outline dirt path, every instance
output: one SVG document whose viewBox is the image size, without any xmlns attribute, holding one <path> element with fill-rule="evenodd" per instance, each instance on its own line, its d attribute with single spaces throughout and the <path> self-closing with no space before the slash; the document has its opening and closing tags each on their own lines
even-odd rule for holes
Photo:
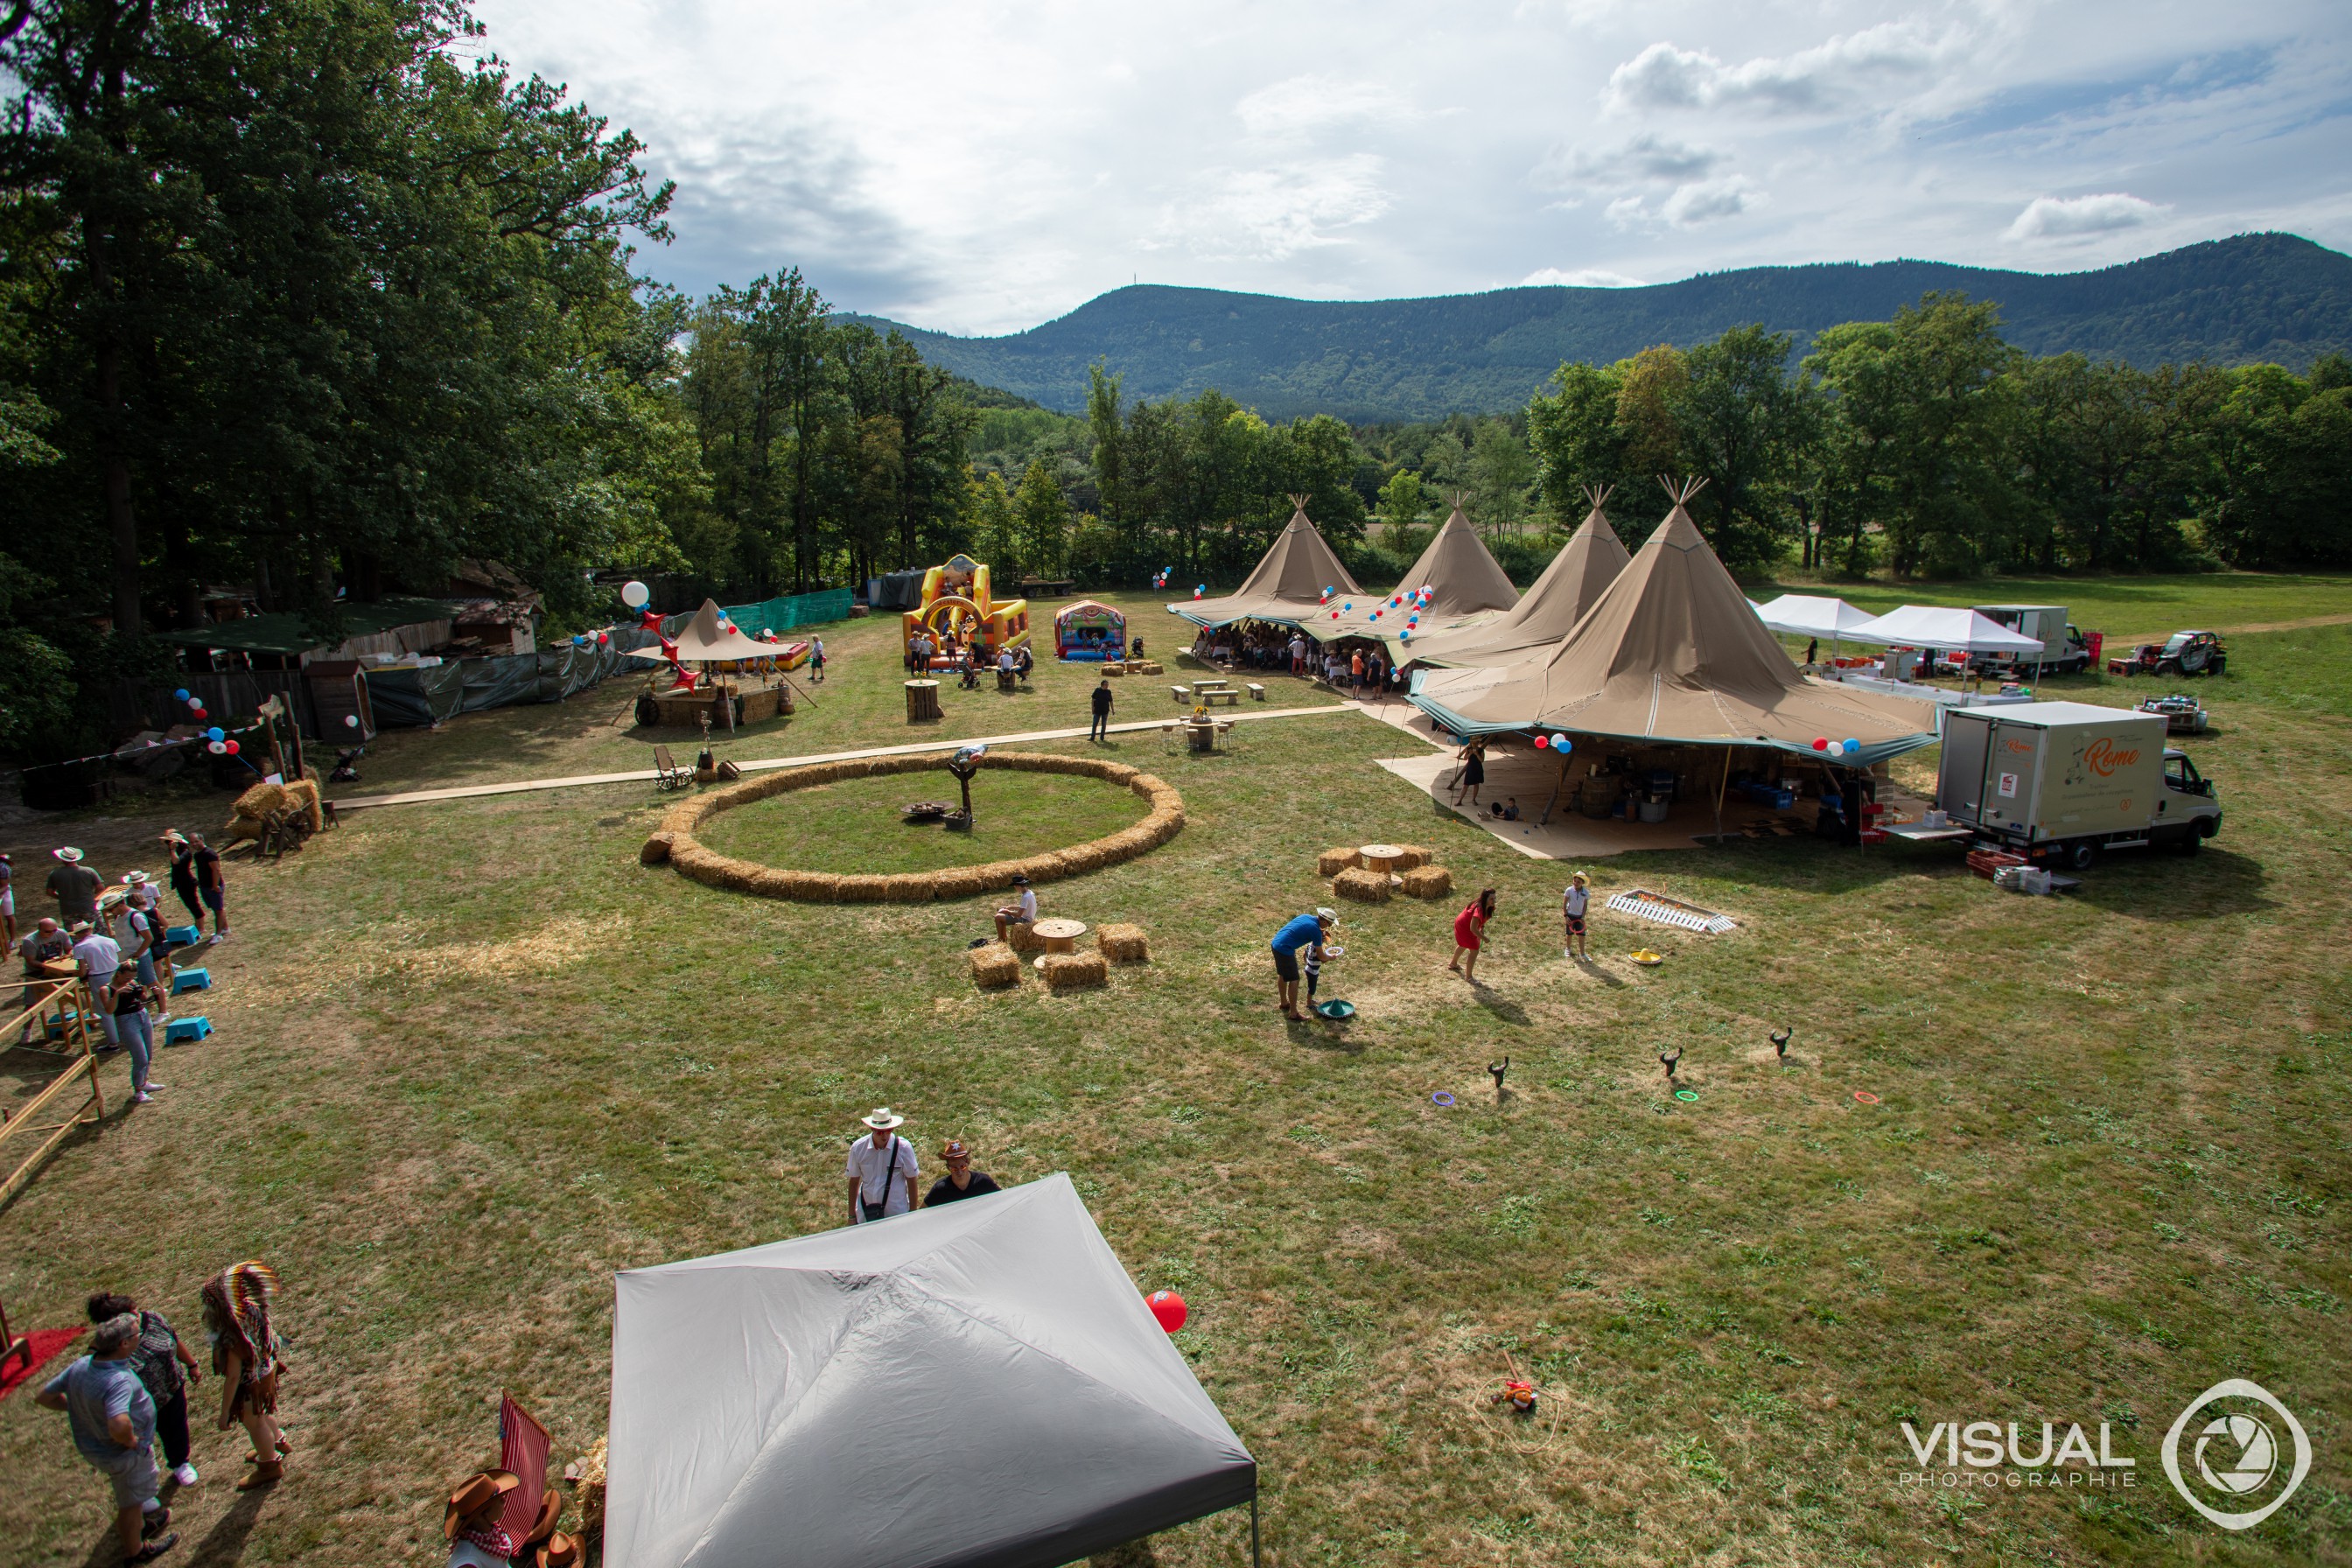
<svg viewBox="0 0 2352 1568">
<path fill-rule="evenodd" d="M 2223 636 L 2287 631 L 2352 623 L 2352 613 L 2340 613 L 2291 620 L 2213 628 L 2221 631 Z M 2170 634 L 2159 633 L 2111 637 L 2105 640 L 2108 648 L 2135 647 L 2147 643 L 2162 644 Z"/>
</svg>

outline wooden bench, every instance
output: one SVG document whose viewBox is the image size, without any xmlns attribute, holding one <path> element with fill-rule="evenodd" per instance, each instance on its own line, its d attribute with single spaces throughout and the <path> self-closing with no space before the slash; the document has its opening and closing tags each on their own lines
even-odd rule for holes
<svg viewBox="0 0 2352 1568">
<path fill-rule="evenodd" d="M 1172 700 L 1179 704 L 1189 702 L 1192 696 L 1191 689 L 1183 685 L 1175 685 L 1171 687 Z"/>
<path fill-rule="evenodd" d="M 1229 689 L 1220 687 L 1202 689 L 1197 694 L 1200 700 L 1203 705 L 1221 702 L 1229 706 L 1237 704 L 1240 694 Z"/>
<path fill-rule="evenodd" d="M 1252 700 L 1265 701 L 1265 688 L 1262 683 L 1249 682 L 1244 686 Z"/>
</svg>

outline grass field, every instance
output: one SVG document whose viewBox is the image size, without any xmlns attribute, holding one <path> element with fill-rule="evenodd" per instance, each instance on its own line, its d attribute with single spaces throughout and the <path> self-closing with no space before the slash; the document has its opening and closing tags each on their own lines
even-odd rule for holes
<svg viewBox="0 0 2352 1568">
<path fill-rule="evenodd" d="M 900 775 L 845 782 L 786 793 L 716 815 L 698 831 L 703 842 L 719 853 L 774 867 L 834 874 L 917 872 L 1023 858 L 1108 836 L 1139 822 L 1150 807 L 1124 787 L 1075 776 L 985 771 L 975 780 L 973 828 L 951 833 L 937 822 L 909 825 L 900 819 L 898 805 L 918 800 L 960 803 L 955 781 L 944 774 Z"/>
<path fill-rule="evenodd" d="M 1040 889 L 1045 912 L 1145 925 L 1155 959 L 1092 994 L 975 994 L 962 960 L 988 903 L 813 907 L 727 895 L 635 860 L 666 798 L 634 784 L 363 812 L 283 862 L 233 870 L 237 936 L 212 957 L 214 1040 L 161 1055 L 159 1100 L 75 1140 L 0 1216 L 0 1289 L 19 1329 L 74 1321 L 90 1288 L 128 1289 L 194 1333 L 199 1282 L 235 1258 L 266 1257 L 285 1277 L 289 1479 L 266 1498 L 229 1490 L 244 1440 L 198 1426 L 203 1484 L 178 1499 L 182 1563 L 439 1563 L 438 1495 L 493 1449 L 497 1391 L 510 1388 L 572 1457 L 604 1430 L 613 1272 L 838 1224 L 841 1148 L 866 1107 L 899 1105 L 925 1152 L 955 1134 L 1003 1181 L 1069 1170 L 1141 1289 L 1181 1289 L 1194 1314 L 1177 1342 L 1261 1464 L 1268 1563 L 1300 1564 L 2352 1563 L 2351 1037 L 2342 937 L 2352 911 L 2345 631 L 2232 636 L 2229 675 L 2200 685 L 2218 730 L 2189 745 L 2229 814 L 2203 856 L 2113 856 L 2068 900 L 2000 895 L 1945 851 L 1838 852 L 1794 839 L 1612 858 L 1593 866 L 1599 896 L 1644 884 L 1733 913 L 1741 930 L 1707 939 L 1599 916 L 1591 969 L 1561 959 L 1556 906 L 1565 868 L 1518 857 L 1371 765 L 1416 743 L 1360 716 L 1265 721 L 1231 756 L 1167 756 L 1156 733 L 1039 746 L 1138 762 L 1184 791 L 1186 831 L 1142 859 Z M 1282 919 L 1329 899 L 1314 852 L 1377 837 L 1432 845 L 1461 885 L 1501 894 L 1478 989 L 1444 973 L 1453 903 L 1350 907 L 1325 989 L 1359 1005 L 1350 1029 L 1281 1023 L 1265 942 Z M 2277 1517 L 2239 1536 L 2203 1525 L 2161 1477 L 2156 1448 L 2184 1404 L 2221 1377 L 2252 1377 L 2295 1409 L 2317 1447 L 2309 1479 Z M 639 753 L 610 691 L 388 740 L 364 787 L 586 771 Z M 1903 1421 L 2108 1422 L 2136 1485 L 1966 1494 L 1907 1485 Z M 53 1417 L 20 1394 L 0 1405 L 0 1523 L 12 1565 L 106 1563 L 104 1496 Z M 903 741 L 896 671 L 871 622 L 828 638 L 840 671 L 803 717 L 731 754 L 807 752 Z M 887 807 L 930 791 L 905 778 L 780 798 L 713 822 L 800 853 L 903 846 Z M 947 693 L 954 734 L 1081 725 L 1087 677 L 1045 667 L 1034 694 Z M 71 826 L 103 870 L 145 863 L 161 816 L 125 810 Z M 1164 1564 L 1245 1562 L 1245 1519 L 1188 1525 L 1151 1543 Z M 1533 1426 L 1494 1414 L 1486 1399 L 1515 1363 L 1546 1390 Z M 1694 1102 L 1667 1095 L 1655 1053 L 1678 1044 Z M 1121 719 L 1167 708 L 1165 691 L 1129 681 Z M 2067 694 L 2123 702 L 2153 688 L 2089 682 Z M 22 868 L 60 835 L 10 835 Z M 1498 1103 L 1484 1068 L 1508 1054 L 1510 1098 Z M 1654 972 L 1621 956 L 1638 942 L 1669 954 Z M 1766 1037 L 1796 1028 L 1785 1066 Z"/>
</svg>

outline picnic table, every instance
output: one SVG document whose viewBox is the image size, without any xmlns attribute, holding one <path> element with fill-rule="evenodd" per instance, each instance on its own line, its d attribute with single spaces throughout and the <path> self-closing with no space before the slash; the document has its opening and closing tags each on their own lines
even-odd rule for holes
<svg viewBox="0 0 2352 1568">
<path fill-rule="evenodd" d="M 1086 934 L 1089 929 L 1083 921 L 1064 918 L 1051 918 L 1034 922 L 1031 928 L 1034 934 L 1044 942 L 1045 954 L 1076 952 L 1076 940 Z M 1045 956 L 1041 955 L 1034 963 L 1034 966 L 1041 970 L 1045 967 Z"/>
</svg>

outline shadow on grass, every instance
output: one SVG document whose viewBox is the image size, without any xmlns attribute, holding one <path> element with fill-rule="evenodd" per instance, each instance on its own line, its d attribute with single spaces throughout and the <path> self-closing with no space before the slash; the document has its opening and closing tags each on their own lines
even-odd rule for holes
<svg viewBox="0 0 2352 1568">
<path fill-rule="evenodd" d="M 2261 863 L 2249 856 L 2209 847 L 2193 856 L 2154 847 L 2118 852 L 2104 858 L 2086 874 L 2074 897 L 2105 912 L 2150 921 L 2175 921 L 2268 910 L 2276 904 L 2267 890 L 2268 876 Z"/>
<path fill-rule="evenodd" d="M 1473 995 L 1482 1008 L 1502 1021 L 1516 1026 L 1524 1026 L 1531 1024 L 1530 1016 L 1522 1005 L 1503 996 L 1483 983 L 1477 983 L 1474 984 Z"/>
<path fill-rule="evenodd" d="M 265 1503 L 276 1488 L 263 1488 L 238 1493 L 226 1512 L 183 1560 L 191 1568 L 224 1568 L 241 1560 L 247 1541 Z"/>
<path fill-rule="evenodd" d="M 1351 1036 L 1344 1026 L 1334 1026 L 1316 1019 L 1301 1020 L 1285 1019 L 1286 1032 L 1294 1041 L 1318 1050 L 1350 1057 L 1360 1056 L 1367 1048 L 1365 1042 Z"/>
</svg>

